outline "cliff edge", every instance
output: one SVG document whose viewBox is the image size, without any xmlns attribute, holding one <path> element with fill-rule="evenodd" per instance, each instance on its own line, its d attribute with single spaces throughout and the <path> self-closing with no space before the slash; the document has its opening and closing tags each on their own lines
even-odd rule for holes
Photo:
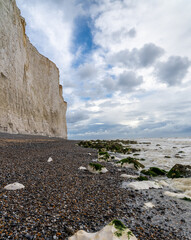
<svg viewBox="0 0 191 240">
<path fill-rule="evenodd" d="M 17 8 L 15 0 L 0 0 L 0 132 L 45 135 L 53 137 L 58 137 L 67 138 L 66 113 L 67 105 L 62 96 L 62 87 L 59 83 L 59 71 L 55 64 L 45 57 L 41 55 L 31 43 L 25 33 L 25 20 L 20 15 L 20 10 Z"/>
</svg>

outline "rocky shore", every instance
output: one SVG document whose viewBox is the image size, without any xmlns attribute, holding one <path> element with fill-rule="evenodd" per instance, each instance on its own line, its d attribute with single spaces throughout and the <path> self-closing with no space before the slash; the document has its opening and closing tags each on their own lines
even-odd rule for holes
<svg viewBox="0 0 191 240">
<path fill-rule="evenodd" d="M 80 229 L 90 232 L 98 231 L 114 219 L 119 219 L 130 229 L 139 240 L 191 240 L 191 203 L 170 197 L 164 195 L 165 189 L 136 190 L 121 187 L 124 180 L 120 175 L 123 174 L 136 174 L 136 170 L 125 168 L 119 171 L 117 167 L 108 162 L 101 163 L 109 170 L 104 174 L 95 174 L 79 169 L 80 166 L 87 167 L 89 163 L 98 156 L 96 149 L 86 148 L 78 146 L 79 141 L 73 141 L 51 138 L 32 136 L 0 134 L 0 239 L 67 239 Z M 5 185 L 17 182 L 26 186 L 20 190 L 12 191 L 4 189 Z M 144 204 L 150 202 L 156 207 L 150 208 L 146 208 Z M 47 161 L 51 157 L 53 161 Z M 128 179 L 129 183 L 134 179 Z"/>
</svg>

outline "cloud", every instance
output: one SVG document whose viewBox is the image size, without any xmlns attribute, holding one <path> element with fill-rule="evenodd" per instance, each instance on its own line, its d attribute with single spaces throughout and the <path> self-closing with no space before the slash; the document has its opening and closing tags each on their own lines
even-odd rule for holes
<svg viewBox="0 0 191 240">
<path fill-rule="evenodd" d="M 132 38 L 134 38 L 136 35 L 136 29 L 135 28 L 131 28 L 128 32 L 128 36 Z"/>
<path fill-rule="evenodd" d="M 91 80 L 92 78 L 96 78 L 96 77 L 98 73 L 98 71 L 96 67 L 94 67 L 96 66 L 90 63 L 87 63 L 83 65 L 80 65 L 79 69 L 78 67 L 78 72 L 81 79 L 87 79 Z"/>
<path fill-rule="evenodd" d="M 139 49 L 135 48 L 131 51 L 130 51 L 127 49 L 116 53 L 109 56 L 108 62 L 111 64 L 115 65 L 116 64 L 120 64 L 125 66 L 129 68 L 142 68 L 152 66 L 158 58 L 162 56 L 164 54 L 164 50 L 160 47 L 159 47 L 152 43 L 148 43 L 143 46 L 143 47 Z"/>
<path fill-rule="evenodd" d="M 126 71 L 121 74 L 120 73 L 118 84 L 119 90 L 120 88 L 123 92 L 126 91 L 131 91 L 136 87 L 140 85 L 142 82 L 143 84 L 143 80 L 142 76 L 138 76 L 138 78 L 135 73 L 136 72 L 130 71 Z"/>
<path fill-rule="evenodd" d="M 168 84 L 170 86 L 176 85 L 181 83 L 186 75 L 188 71 L 189 65 L 190 67 L 190 62 L 188 58 L 186 57 L 174 56 L 170 56 L 166 62 L 159 62 L 156 66 L 156 75 L 160 81 L 161 81 Z"/>
<path fill-rule="evenodd" d="M 157 59 L 163 55 L 164 54 L 164 50 L 161 48 L 152 43 L 147 43 L 149 44 L 145 44 L 138 52 L 139 64 L 141 67 L 147 67 L 152 65 L 156 60 Z"/>
<path fill-rule="evenodd" d="M 77 110 L 79 111 L 72 111 L 67 114 L 67 122 L 70 123 L 74 123 L 79 122 L 85 120 L 87 120 L 89 118 L 89 114 L 88 113 L 81 110 Z"/>
</svg>

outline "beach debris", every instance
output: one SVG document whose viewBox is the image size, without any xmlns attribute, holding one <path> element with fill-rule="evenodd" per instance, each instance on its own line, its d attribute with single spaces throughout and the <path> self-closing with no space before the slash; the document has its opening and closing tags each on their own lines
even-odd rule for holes
<svg viewBox="0 0 191 240">
<path fill-rule="evenodd" d="M 136 190 L 144 190 L 152 188 L 154 188 L 158 189 L 163 187 L 158 183 L 154 181 L 137 181 L 135 182 L 130 182 L 132 183 L 124 182 L 122 184 L 122 188 L 132 188 Z"/>
<path fill-rule="evenodd" d="M 168 173 L 164 170 L 156 167 L 151 167 L 147 170 L 142 170 L 141 172 L 142 174 L 154 177 L 159 176 L 163 176 L 167 174 Z"/>
<path fill-rule="evenodd" d="M 17 182 L 11 184 L 9 184 L 4 187 L 4 189 L 9 190 L 17 190 L 25 188 L 25 186 L 24 185 Z"/>
<path fill-rule="evenodd" d="M 155 205 L 151 202 L 146 202 L 145 204 L 144 202 L 144 207 L 147 209 L 155 207 Z"/>
<path fill-rule="evenodd" d="M 124 178 L 131 179 L 138 179 L 136 178 L 140 176 L 136 175 L 130 175 L 126 174 L 122 174 L 119 176 Z"/>
<path fill-rule="evenodd" d="M 48 162 L 52 162 L 53 161 L 52 157 L 49 157 L 47 161 Z"/>
<path fill-rule="evenodd" d="M 142 164 L 136 159 L 131 157 L 126 157 L 128 158 L 125 158 L 117 162 L 117 165 L 123 167 L 137 169 L 135 170 L 143 169 L 145 166 Z"/>
<path fill-rule="evenodd" d="M 81 166 L 77 169 L 82 170 L 87 170 L 87 168 L 82 166 Z"/>
<path fill-rule="evenodd" d="M 105 167 L 98 163 L 91 163 L 89 164 L 87 169 L 92 173 L 98 174 L 103 173 L 109 172 L 108 171 Z"/>
<path fill-rule="evenodd" d="M 79 231 L 71 237 L 69 237 L 69 240 L 104 240 L 102 239 L 109 240 L 137 240 L 137 239 L 130 229 L 127 228 L 121 221 L 117 220 L 113 220 L 110 224 L 106 225 L 104 228 L 99 231 L 95 233 L 88 233 L 82 230 Z"/>
<path fill-rule="evenodd" d="M 189 165 L 175 164 L 170 170 L 167 175 L 168 178 L 182 178 L 191 177 L 191 166 Z"/>
</svg>

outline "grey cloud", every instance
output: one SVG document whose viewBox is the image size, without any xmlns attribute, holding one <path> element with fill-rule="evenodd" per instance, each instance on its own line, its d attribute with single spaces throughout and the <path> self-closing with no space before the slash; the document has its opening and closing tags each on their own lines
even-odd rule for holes
<svg viewBox="0 0 191 240">
<path fill-rule="evenodd" d="M 123 90 L 125 91 L 129 90 L 130 91 L 141 84 L 143 81 L 143 80 L 142 76 L 138 76 L 138 78 L 135 73 L 136 72 L 130 71 L 126 71 L 120 75 L 119 78 L 118 84 L 119 88 L 123 91 Z"/>
<path fill-rule="evenodd" d="M 164 54 L 164 50 L 161 48 L 152 43 L 148 43 L 150 44 L 146 44 L 139 50 L 138 54 L 139 56 L 139 60 L 140 66 L 145 67 L 152 65 L 156 60 L 156 59 L 160 57 Z"/>
<path fill-rule="evenodd" d="M 70 123 L 74 123 L 79 122 L 85 120 L 89 118 L 89 116 L 87 112 L 84 112 L 84 110 L 82 111 L 78 110 L 80 111 L 70 112 L 67 114 L 67 122 Z"/>
<path fill-rule="evenodd" d="M 81 79 L 89 79 L 93 78 L 97 76 L 98 71 L 93 64 L 85 64 L 81 66 L 80 65 L 78 72 Z"/>
<path fill-rule="evenodd" d="M 157 76 L 159 80 L 166 83 L 171 86 L 176 85 L 181 83 L 183 79 L 186 75 L 189 67 L 190 66 L 190 62 L 188 58 L 186 57 L 174 56 L 170 56 L 166 62 L 160 62 L 156 65 L 156 69 L 155 71 Z"/>
<path fill-rule="evenodd" d="M 147 43 L 149 44 L 145 44 L 141 49 L 134 48 L 131 52 L 127 49 L 119 52 L 110 56 L 109 56 L 108 60 L 110 64 L 121 64 L 127 67 L 132 68 L 137 68 L 148 67 L 155 63 L 156 60 L 164 54 L 164 50 L 161 48 L 152 43 Z"/>
<path fill-rule="evenodd" d="M 136 32 L 135 28 L 131 28 L 128 32 L 128 36 L 131 38 L 134 38 L 136 36 Z"/>
</svg>

